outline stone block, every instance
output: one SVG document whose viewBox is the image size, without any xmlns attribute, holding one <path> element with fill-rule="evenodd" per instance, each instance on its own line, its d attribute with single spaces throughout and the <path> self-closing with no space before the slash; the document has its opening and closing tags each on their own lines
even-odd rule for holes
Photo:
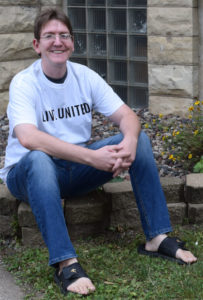
<svg viewBox="0 0 203 300">
<path fill-rule="evenodd" d="M 189 98 L 193 98 L 198 96 L 198 67 L 194 66 L 167 65 L 156 65 L 148 64 L 149 84 L 149 91 L 150 95 L 156 94 L 157 95 L 166 95 L 182 97 Z"/>
<path fill-rule="evenodd" d="M 148 13 L 147 17 L 148 21 L 148 36 L 154 35 L 167 36 L 198 36 L 198 13 L 197 8 L 179 7 L 148 7 Z"/>
<path fill-rule="evenodd" d="M 12 225 L 14 220 L 12 216 L 8 216 L 0 215 L 0 236 L 5 237 L 11 237 L 13 234 L 13 230 Z"/>
<path fill-rule="evenodd" d="M 183 202 L 185 201 L 184 194 L 184 180 L 179 178 L 173 177 L 164 177 L 160 180 L 166 199 L 167 203 L 176 203 Z"/>
<path fill-rule="evenodd" d="M 96 223 L 101 221 L 105 221 L 103 220 L 108 217 L 108 214 L 110 207 L 109 205 L 111 204 L 105 196 L 101 191 L 95 191 L 93 192 L 88 194 L 81 197 L 77 197 L 72 199 L 67 199 L 63 200 L 65 201 L 64 213 L 67 224 L 85 224 Z"/>
<path fill-rule="evenodd" d="M 158 6 L 163 7 L 167 6 L 176 7 L 198 7 L 197 0 L 183 0 L 179 1 L 175 0 L 148 0 L 148 7 L 153 6 Z"/>
<path fill-rule="evenodd" d="M 132 189 L 131 182 L 129 181 L 122 181 L 124 182 L 120 182 L 108 183 L 103 186 L 105 193 L 106 193 L 111 197 L 112 205 L 112 209 L 110 221 L 110 227 L 115 228 L 121 228 L 124 230 L 142 231 L 140 220 L 139 212 L 137 207 L 136 202 Z"/>
<path fill-rule="evenodd" d="M 5 33 L 27 32 L 33 32 L 34 19 L 39 11 L 39 8 L 35 7 L 27 6 L 11 6 L 7 7 L 2 6 L 0 12 L 0 33 L 6 34 Z"/>
<path fill-rule="evenodd" d="M 126 180 L 125 181 L 119 182 L 110 182 L 103 185 L 104 192 L 110 194 L 116 194 L 120 193 L 131 192 L 132 190 L 131 182 Z"/>
<path fill-rule="evenodd" d="M 42 238 L 40 231 L 39 232 L 38 228 L 34 228 L 22 227 L 22 241 L 23 245 L 30 247 L 46 246 Z"/>
<path fill-rule="evenodd" d="M 157 114 L 161 113 L 164 115 L 171 114 L 178 115 L 182 117 L 184 117 L 188 116 L 188 108 L 193 105 L 193 99 L 191 98 L 171 97 L 164 95 L 160 96 L 156 95 L 150 95 L 149 98 L 149 111 L 153 114 Z"/>
<path fill-rule="evenodd" d="M 0 92 L 0 115 L 4 115 L 6 111 L 8 103 L 9 97 L 9 92 L 7 91 L 2 91 L 4 92 Z"/>
<path fill-rule="evenodd" d="M 177 225 L 181 225 L 183 224 L 186 217 L 187 217 L 186 212 L 186 204 L 184 203 L 170 203 L 166 206 L 168 206 L 169 213 L 172 226 Z"/>
<path fill-rule="evenodd" d="M 105 193 L 106 193 L 111 197 L 112 205 L 112 211 L 120 210 L 128 208 L 128 209 L 132 209 L 136 208 L 136 203 L 134 195 L 132 189 L 131 182 L 129 181 L 124 181 L 117 183 L 119 182 L 108 183 L 103 186 Z"/>
<path fill-rule="evenodd" d="M 122 181 L 124 182 L 115 183 L 117 182 L 112 183 L 108 183 L 103 186 L 106 193 L 111 195 L 112 201 L 112 209 L 113 211 L 119 209 L 131 208 L 135 208 L 136 207 L 136 203 L 134 195 L 132 189 L 131 182 L 129 181 Z M 164 178 L 160 178 L 161 185 L 162 187 L 168 203 L 172 203 L 183 202 L 184 200 L 184 180 L 179 178 L 171 177 L 162 177 Z"/>
<path fill-rule="evenodd" d="M 110 227 L 115 228 L 121 228 L 124 230 L 132 230 L 141 232 L 142 231 L 142 227 L 141 225 L 139 212 L 136 206 L 134 207 L 136 208 L 128 208 L 124 209 L 116 210 L 111 213 L 111 216 Z"/>
<path fill-rule="evenodd" d="M 105 232 L 108 227 L 104 222 L 94 222 L 96 223 L 82 224 L 67 224 L 68 231 L 71 239 L 74 240 L 87 238 L 91 236 L 92 237 L 98 236 L 100 234 L 105 233 Z"/>
<path fill-rule="evenodd" d="M 149 64 L 170 65 L 186 65 L 197 64 L 199 60 L 198 52 L 199 46 L 199 39 L 196 37 L 175 37 L 169 36 L 165 37 L 159 36 L 148 36 L 148 60 Z"/>
<path fill-rule="evenodd" d="M 20 60 L 21 59 L 36 58 L 38 57 L 33 48 L 32 43 L 33 37 L 33 33 L 20 33 L 16 34 L 1 34 L 0 53 L 0 61 Z"/>
<path fill-rule="evenodd" d="M 198 173 L 200 174 L 190 174 L 186 176 L 186 198 L 188 203 L 201 204 L 203 204 L 203 173 Z M 203 216 L 202 217 L 203 219 Z"/>
<path fill-rule="evenodd" d="M 37 227 L 37 224 L 34 216 L 30 207 L 27 203 L 21 202 L 18 208 L 18 221 L 20 226 L 23 227 Z"/>
<path fill-rule="evenodd" d="M 189 202 L 188 207 L 188 215 L 189 223 L 194 224 L 203 224 L 203 204 L 190 204 Z"/>
<path fill-rule="evenodd" d="M 18 204 L 19 204 L 18 200 L 14 198 L 5 185 L 1 184 L 0 185 L 0 215 L 8 216 L 17 215 Z"/>
<path fill-rule="evenodd" d="M 63 0 L 42 0 L 40 1 L 42 6 L 60 6 L 62 9 L 63 4 Z"/>
<path fill-rule="evenodd" d="M 2 76 L 0 78 L 0 91 L 3 91 L 8 90 L 11 80 L 16 74 L 30 65 L 34 60 L 35 59 L 28 59 L 28 60 L 10 61 L 4 62 L 0 62 L 0 74 L 2 74 Z"/>
<path fill-rule="evenodd" d="M 8 6 L 8 5 L 10 6 L 17 5 L 15 6 L 19 5 L 32 6 L 36 6 L 40 4 L 40 0 L 31 0 L 33 1 L 27 0 L 0 0 L 0 6 Z"/>
</svg>

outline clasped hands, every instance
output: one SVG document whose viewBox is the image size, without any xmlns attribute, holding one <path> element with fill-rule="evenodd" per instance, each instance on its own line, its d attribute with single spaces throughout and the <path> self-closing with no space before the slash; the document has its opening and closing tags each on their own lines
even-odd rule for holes
<svg viewBox="0 0 203 300">
<path fill-rule="evenodd" d="M 96 168 L 113 173 L 113 177 L 117 176 L 124 171 L 129 169 L 131 165 L 135 158 L 136 150 L 136 148 L 134 144 L 130 145 L 130 144 L 127 145 L 121 142 L 119 145 L 111 145 L 105 146 L 97 150 L 97 157 Z"/>
</svg>

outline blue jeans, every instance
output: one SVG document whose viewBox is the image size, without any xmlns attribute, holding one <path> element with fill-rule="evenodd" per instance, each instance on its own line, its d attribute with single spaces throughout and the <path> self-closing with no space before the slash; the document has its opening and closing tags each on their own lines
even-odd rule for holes
<svg viewBox="0 0 203 300">
<path fill-rule="evenodd" d="M 56 265 L 61 261 L 77 256 L 68 234 L 61 203 L 61 198 L 76 196 L 86 193 L 107 182 L 112 178 L 112 173 L 98 170 L 90 166 L 54 158 L 41 151 L 29 151 L 10 171 L 7 178 L 7 185 L 12 194 L 18 199 L 29 203 L 34 214 L 38 225 L 49 251 L 49 265 Z M 149 139 L 145 133 L 141 132 L 139 137 L 135 161 L 132 164 L 129 171 L 132 185 L 140 215 L 143 229 L 147 240 L 151 239 L 159 234 L 168 232 L 172 230 L 170 223 L 168 211 L 164 195 L 161 186 Z M 123 134 L 119 134 L 94 143 L 88 146 L 88 148 L 97 149 L 106 145 L 119 144 L 123 138 Z"/>
</svg>

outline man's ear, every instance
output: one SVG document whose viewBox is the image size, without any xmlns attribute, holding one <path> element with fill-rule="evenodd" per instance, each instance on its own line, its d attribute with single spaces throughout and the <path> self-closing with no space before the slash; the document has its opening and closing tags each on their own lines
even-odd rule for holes
<svg viewBox="0 0 203 300">
<path fill-rule="evenodd" d="M 37 39 L 33 39 L 33 47 L 37 54 L 40 55 L 41 55 L 39 44 L 39 41 Z"/>
</svg>

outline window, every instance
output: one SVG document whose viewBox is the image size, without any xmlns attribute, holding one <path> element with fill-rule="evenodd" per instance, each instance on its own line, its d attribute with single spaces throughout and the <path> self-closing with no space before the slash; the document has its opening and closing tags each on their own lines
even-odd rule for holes
<svg viewBox="0 0 203 300">
<path fill-rule="evenodd" d="M 100 74 L 113 88 L 118 94 L 130 107 L 141 108 L 148 106 L 148 81 L 147 58 L 147 0 L 65 0 L 65 8 L 73 26 L 75 45 L 75 51 L 71 59 L 73 61 L 85 64 Z"/>
</svg>

